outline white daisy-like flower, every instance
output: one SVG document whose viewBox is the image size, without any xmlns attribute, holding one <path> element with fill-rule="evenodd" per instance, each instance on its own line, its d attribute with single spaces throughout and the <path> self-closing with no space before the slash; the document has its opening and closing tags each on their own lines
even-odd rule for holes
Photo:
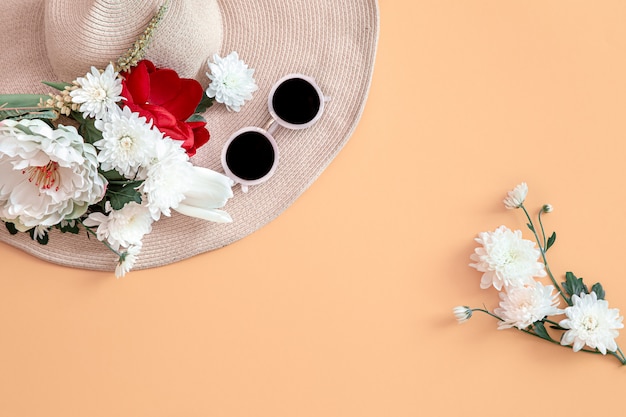
<svg viewBox="0 0 626 417">
<path fill-rule="evenodd" d="M 559 302 L 558 297 L 558 293 L 555 293 L 552 285 L 544 286 L 539 282 L 535 282 L 535 285 L 508 288 L 506 291 L 500 292 L 500 299 L 499 308 L 494 309 L 494 313 L 500 317 L 503 321 L 499 322 L 498 329 L 505 329 L 513 327 L 520 329 L 524 329 L 537 321 L 539 321 L 548 316 L 561 314 L 563 312 L 558 307 Z"/>
<path fill-rule="evenodd" d="M 166 137 L 157 142 L 154 149 L 155 155 L 151 164 L 142 168 L 139 173 L 140 177 L 145 179 L 140 189 L 146 196 L 148 207 L 154 220 L 158 220 L 161 215 L 170 216 L 172 208 L 176 209 L 185 198 L 185 194 L 191 187 L 190 179 L 194 174 L 193 167 L 185 151 L 180 145 L 180 141 L 175 141 Z"/>
<path fill-rule="evenodd" d="M 101 164 L 101 170 L 106 171 L 114 169 L 126 178 L 131 179 L 135 178 L 140 167 L 148 164 L 154 157 L 154 151 L 157 142 L 163 140 L 163 135 L 157 128 L 152 126 L 152 122 L 147 122 L 145 117 L 140 117 L 138 113 L 134 113 L 126 106 L 123 110 L 116 110 L 111 112 L 104 119 L 95 121 L 95 127 L 102 132 L 102 139 L 94 143 L 95 147 L 99 149 L 98 160 Z"/>
<path fill-rule="evenodd" d="M 36 240 L 40 240 L 45 238 L 49 231 L 49 227 L 40 225 L 36 226 L 33 230 L 33 238 Z"/>
<path fill-rule="evenodd" d="M 472 317 L 472 311 L 469 307 L 465 306 L 457 306 L 453 308 L 453 313 L 459 323 L 463 323 L 468 320 Z"/>
<path fill-rule="evenodd" d="M 97 227 L 96 232 L 98 240 L 108 242 L 111 247 L 117 251 L 121 247 L 140 246 L 143 238 L 147 234 L 151 232 L 152 224 L 153 220 L 150 211 L 145 205 L 132 202 L 125 204 L 123 208 L 119 210 L 112 210 L 109 202 L 106 202 L 106 214 L 102 213 L 91 213 L 84 222 L 85 226 L 90 227 Z"/>
<path fill-rule="evenodd" d="M 223 58 L 219 57 L 218 54 L 214 54 L 213 59 L 214 63 L 208 62 L 210 73 L 206 73 L 211 82 L 206 91 L 207 97 L 214 98 L 218 102 L 226 105 L 228 109 L 238 112 L 244 104 L 246 100 L 252 99 L 252 93 L 256 91 L 258 87 L 253 77 L 254 69 L 249 69 L 247 65 L 239 58 L 237 52 L 233 52 Z"/>
<path fill-rule="evenodd" d="M 86 144 L 75 128 L 61 125 L 55 130 L 40 120 L 5 120 L 0 123 L 0 219 L 14 224 L 17 229 L 24 232 L 36 226 L 54 226 L 65 220 L 77 219 L 87 211 L 88 206 L 99 201 L 104 197 L 107 181 L 98 171 L 96 149 L 90 144 Z"/>
<path fill-rule="evenodd" d="M 619 309 L 609 309 L 607 300 L 599 300 L 595 292 L 589 294 L 573 295 L 572 300 L 573 305 L 565 309 L 565 314 L 567 318 L 561 321 L 559 325 L 567 330 L 561 340 L 561 345 L 573 345 L 573 350 L 576 352 L 580 350 L 586 345 L 593 349 L 599 350 L 602 354 L 606 354 L 607 350 L 613 352 L 617 350 L 617 346 L 615 339 L 619 333 L 617 329 L 623 328 L 623 317 L 619 315 Z"/>
<path fill-rule="evenodd" d="M 541 253 L 534 242 L 522 238 L 522 232 L 518 230 L 512 231 L 505 226 L 501 226 L 493 232 L 483 232 L 474 240 L 483 246 L 476 248 L 470 259 L 475 262 L 469 265 L 483 273 L 480 285 L 481 289 L 486 289 L 493 285 L 497 290 L 501 290 L 503 286 L 507 287 L 528 285 L 534 285 L 534 277 L 545 277 L 546 273 L 544 264 L 537 261 Z"/>
<path fill-rule="evenodd" d="M 70 93 L 73 102 L 81 105 L 79 111 L 83 112 L 84 118 L 91 117 L 98 119 L 104 118 L 107 112 L 117 107 L 117 102 L 121 101 L 122 83 L 112 64 L 109 64 L 102 73 L 92 65 L 91 72 L 82 77 L 77 78 L 76 81 L 79 87 Z"/>
<path fill-rule="evenodd" d="M 518 185 L 511 191 L 507 192 L 507 197 L 503 200 L 504 204 L 507 209 L 516 209 L 521 207 L 525 200 L 528 193 L 528 188 L 527 183 L 523 182 Z"/>
<path fill-rule="evenodd" d="M 138 256 L 141 250 L 141 245 L 132 245 L 126 249 L 126 251 L 120 254 L 120 257 L 116 266 L 115 273 L 116 277 L 119 278 L 124 277 L 132 268 L 136 262 Z"/>
</svg>

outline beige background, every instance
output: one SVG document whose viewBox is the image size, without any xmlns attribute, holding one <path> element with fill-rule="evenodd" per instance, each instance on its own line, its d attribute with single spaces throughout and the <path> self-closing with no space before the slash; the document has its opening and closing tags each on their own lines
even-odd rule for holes
<svg viewBox="0 0 626 417">
<path fill-rule="evenodd" d="M 495 322 L 482 315 L 459 327 L 450 311 L 457 304 L 496 306 L 497 294 L 478 289 L 480 274 L 467 266 L 475 234 L 505 224 L 514 229 L 525 226 L 519 212 L 505 210 L 500 203 L 506 191 L 523 180 L 530 184 L 529 208 L 537 208 L 549 201 L 556 210 L 546 218 L 546 226 L 559 234 L 550 260 L 558 277 L 568 270 L 603 284 L 612 307 L 626 308 L 623 238 L 626 234 L 624 177 L 626 90 L 626 3 L 619 1 L 512 1 L 382 0 L 378 61 L 366 112 L 352 139 L 318 181 L 279 218 L 250 237 L 217 251 L 156 270 L 134 271 L 119 281 L 111 274 L 70 269 L 46 263 L 0 243 L 0 415 L 10 417 L 210 416 L 335 417 L 471 415 L 482 416 L 615 415 L 622 406 L 621 386 L 626 370 L 613 358 L 576 353 L 509 331 L 497 331 Z"/>
</svg>

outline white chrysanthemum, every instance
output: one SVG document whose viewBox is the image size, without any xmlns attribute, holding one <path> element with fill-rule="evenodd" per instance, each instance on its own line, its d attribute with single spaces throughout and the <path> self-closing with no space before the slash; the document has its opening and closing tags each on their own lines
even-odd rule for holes
<svg viewBox="0 0 626 417">
<path fill-rule="evenodd" d="M 89 206 L 101 200 L 104 195 L 107 182 L 98 172 L 96 150 L 91 144 L 86 144 L 75 128 L 61 125 L 55 130 L 41 120 L 5 120 L 0 123 L 0 219 L 14 223 L 18 230 L 25 231 L 37 226 L 53 226 L 63 221 L 77 218 L 84 214 Z"/>
<path fill-rule="evenodd" d="M 563 312 L 558 307 L 559 302 L 558 297 L 558 293 L 554 293 L 554 288 L 552 285 L 544 286 L 539 282 L 535 282 L 535 285 L 508 288 L 505 292 L 500 292 L 500 299 L 499 308 L 494 309 L 494 313 L 500 317 L 503 321 L 499 322 L 498 329 L 505 329 L 513 327 L 520 329 L 524 329 L 537 321 L 539 321 L 548 316 L 561 314 Z"/>
<path fill-rule="evenodd" d="M 512 231 L 505 226 L 501 226 L 493 232 L 483 232 L 474 240 L 483 246 L 476 249 L 469 259 L 475 261 L 469 265 L 483 273 L 480 286 L 484 290 L 492 285 L 499 291 L 502 287 L 521 286 L 528 284 L 534 285 L 534 277 L 541 277 L 546 276 L 545 265 L 537 260 L 541 254 L 534 242 L 522 238 L 522 232 L 518 230 Z"/>
<path fill-rule="evenodd" d="M 131 179 L 135 178 L 140 167 L 148 164 L 154 157 L 155 142 L 163 140 L 163 135 L 157 128 L 152 126 L 152 122 L 147 122 L 145 117 L 140 117 L 138 113 L 134 113 L 126 106 L 124 109 L 111 112 L 105 119 L 95 121 L 95 125 L 102 133 L 102 139 L 94 143 L 95 147 L 99 149 L 98 160 L 101 164 L 101 170 L 106 171 L 114 169 L 126 178 Z"/>
<path fill-rule="evenodd" d="M 115 269 L 115 274 L 117 278 L 125 277 L 126 273 L 130 271 L 136 262 L 137 257 L 141 250 L 141 245 L 134 245 L 127 248 L 126 251 L 121 254 Z"/>
<path fill-rule="evenodd" d="M 619 315 L 619 309 L 609 309 L 607 300 L 598 300 L 595 291 L 589 294 L 582 293 L 580 296 L 572 295 L 572 301 L 573 305 L 565 309 L 566 318 L 559 323 L 561 327 L 568 329 L 563 336 L 561 340 L 561 345 L 572 345 L 575 352 L 581 350 L 585 344 L 591 348 L 599 350 L 602 354 L 606 354 L 606 350 L 614 352 L 618 349 L 615 340 L 619 333 L 617 329 L 623 328 L 623 317 Z"/>
<path fill-rule="evenodd" d="M 525 200 L 528 193 L 528 189 L 527 184 L 524 182 L 515 187 L 513 190 L 507 193 L 507 197 L 503 200 L 504 204 L 507 209 L 516 209 L 521 207 Z"/>
<path fill-rule="evenodd" d="M 74 103 L 80 104 L 79 112 L 80 110 L 85 118 L 90 117 L 101 119 L 110 111 L 118 107 L 117 102 L 121 101 L 122 83 L 112 64 L 109 64 L 102 73 L 92 66 L 91 72 L 82 77 L 77 78 L 76 82 L 79 88 L 72 91 L 70 94 Z"/>
<path fill-rule="evenodd" d="M 84 222 L 85 226 L 90 227 L 97 227 L 96 232 L 98 240 L 103 241 L 107 241 L 112 248 L 118 251 L 120 247 L 127 247 L 141 245 L 143 237 L 151 231 L 153 220 L 149 209 L 144 205 L 133 202 L 126 203 L 123 208 L 119 210 L 112 210 L 109 202 L 107 202 L 106 207 L 107 214 L 101 213 L 91 213 Z"/>
<path fill-rule="evenodd" d="M 453 308 L 453 312 L 456 318 L 459 323 L 463 323 L 468 320 L 472 317 L 472 311 L 469 307 L 465 306 L 457 306 Z"/>
<path fill-rule="evenodd" d="M 232 179 L 224 175 L 206 168 L 194 166 L 192 170 L 193 175 L 188 180 L 190 185 L 189 190 L 185 193 L 185 197 L 175 209 L 182 214 L 189 216 L 220 223 L 231 222 L 233 218 L 226 212 L 219 209 L 227 203 L 228 199 L 233 197 L 232 187 L 234 183 Z"/>
<path fill-rule="evenodd" d="M 175 141 L 166 137 L 162 140 L 158 141 L 155 147 L 155 156 L 151 164 L 141 169 L 139 175 L 145 179 L 140 189 L 145 195 L 147 199 L 147 206 L 152 214 L 153 219 L 157 220 L 163 215 L 170 216 L 172 208 L 176 209 L 185 198 L 185 194 L 191 187 L 190 179 L 194 175 L 193 166 L 184 150 L 180 145 L 180 141 Z"/>
<path fill-rule="evenodd" d="M 206 74 L 210 78 L 211 82 L 206 91 L 207 96 L 213 98 L 218 102 L 226 105 L 228 109 L 238 112 L 246 100 L 252 99 L 252 93 L 256 91 L 258 87 L 253 77 L 254 69 L 249 69 L 247 65 L 239 58 L 237 52 L 233 52 L 224 58 L 214 54 L 213 59 L 214 63 L 208 62 L 208 65 L 211 72 Z"/>
</svg>

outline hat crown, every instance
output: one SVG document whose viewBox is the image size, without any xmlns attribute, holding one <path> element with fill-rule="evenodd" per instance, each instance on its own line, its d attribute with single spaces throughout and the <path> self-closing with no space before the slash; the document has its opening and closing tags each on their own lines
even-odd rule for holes
<svg viewBox="0 0 626 417">
<path fill-rule="evenodd" d="M 45 4 L 44 22 L 46 47 L 53 71 L 61 80 L 69 82 L 89 71 L 90 67 L 104 68 L 109 62 L 114 62 L 127 51 L 139 37 L 164 1 L 160 0 L 82 0 L 78 2 L 69 0 L 48 0 Z M 156 30 L 146 56 L 158 66 L 175 69 L 183 78 L 199 78 L 205 71 L 207 58 L 219 51 L 223 39 L 221 14 L 216 0 L 170 0 L 166 14 Z"/>
</svg>

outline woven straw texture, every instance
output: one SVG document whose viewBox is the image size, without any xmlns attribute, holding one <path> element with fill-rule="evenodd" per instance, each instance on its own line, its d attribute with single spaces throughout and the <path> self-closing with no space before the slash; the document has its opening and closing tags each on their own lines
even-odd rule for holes
<svg viewBox="0 0 626 417">
<path fill-rule="evenodd" d="M 163 24 L 159 29 L 147 57 L 162 66 L 172 67 L 182 75 L 196 77 L 204 87 L 208 84 L 206 61 L 215 51 L 223 56 L 235 50 L 254 69 L 259 89 L 239 113 L 230 112 L 220 105 L 214 105 L 205 115 L 212 140 L 191 160 L 195 164 L 223 172 L 220 161 L 221 148 L 231 133 L 245 126 L 264 126 L 270 119 L 267 107 L 267 96 L 273 83 L 285 74 L 300 73 L 313 76 L 326 96 L 331 97 L 319 122 L 307 129 L 296 131 L 279 128 L 274 135 L 279 146 L 280 162 L 275 175 L 266 183 L 252 187 L 244 194 L 237 185 L 234 196 L 225 208 L 235 220 L 231 224 L 214 224 L 176 214 L 155 223 L 152 233 L 146 236 L 136 269 L 161 266 L 227 245 L 252 233 L 278 216 L 310 186 L 347 142 L 363 111 L 373 70 L 378 34 L 378 9 L 376 0 L 242 0 L 232 1 L 172 0 Z M 57 0 L 9 0 L 0 19 L 6 35 L 0 39 L 5 58 L 0 63 L 0 93 L 39 93 L 47 91 L 39 81 L 65 81 L 84 75 L 91 64 L 102 67 L 125 51 L 143 29 L 156 7 L 154 0 L 105 0 L 73 2 Z M 11 236 L 1 227 L 0 240 L 48 261 L 68 266 L 100 270 L 114 270 L 116 259 L 101 243 L 82 235 L 64 235 L 53 229 L 48 246 L 39 245 L 24 234 Z"/>
</svg>

